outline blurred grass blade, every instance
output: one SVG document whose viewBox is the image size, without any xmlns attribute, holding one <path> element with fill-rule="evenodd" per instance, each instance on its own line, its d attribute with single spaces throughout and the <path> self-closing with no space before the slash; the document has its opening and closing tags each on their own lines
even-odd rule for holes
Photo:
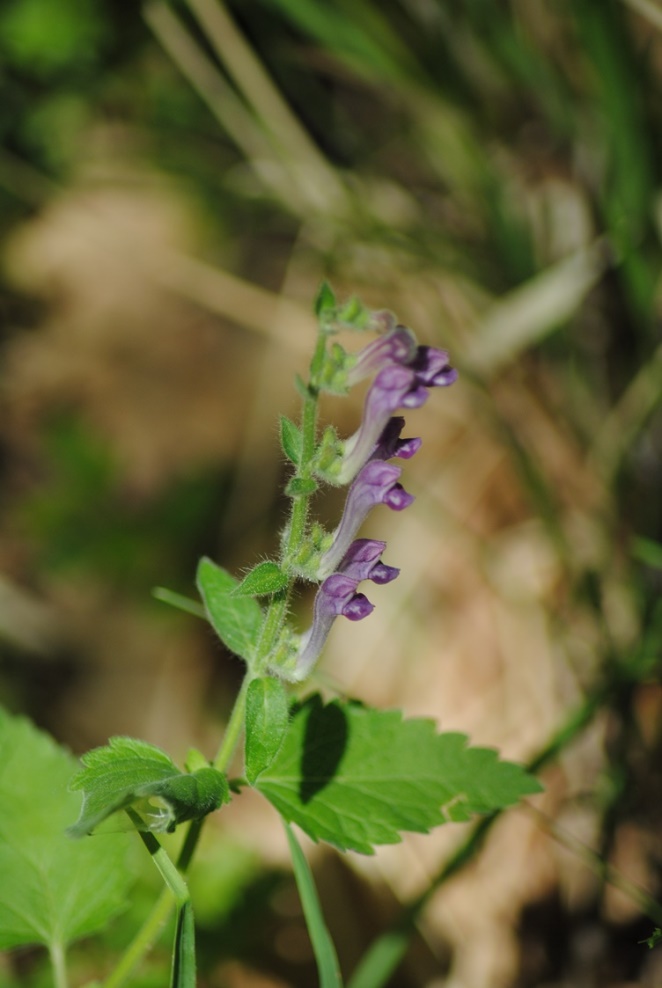
<svg viewBox="0 0 662 988">
<path fill-rule="evenodd" d="M 387 21 L 364 0 L 360 2 L 352 1 L 350 14 L 342 7 L 311 0 L 274 0 L 274 4 L 298 29 L 302 30 L 350 66 L 361 76 L 371 78 L 376 75 L 398 83 L 420 74 L 410 52 L 401 42 Z"/>
<path fill-rule="evenodd" d="M 300 198 L 291 180 L 274 157 L 270 144 L 249 110 L 167 4 L 152 0 L 143 7 L 143 16 L 163 48 L 207 105 L 222 127 L 246 157 L 249 164 L 264 186 L 281 201 L 284 206 L 296 212 L 304 213 L 305 201 Z"/>
<path fill-rule="evenodd" d="M 466 361 L 470 369 L 482 373 L 494 373 L 556 328 L 574 313 L 606 269 L 609 258 L 605 240 L 598 240 L 589 247 L 579 251 L 544 271 L 505 296 L 489 310 L 479 322 Z"/>
<path fill-rule="evenodd" d="M 152 596 L 156 599 L 170 605 L 175 608 L 201 618 L 206 619 L 206 613 L 202 604 L 183 595 L 163 587 L 155 587 L 152 591 Z"/>
<path fill-rule="evenodd" d="M 342 988 L 342 980 L 336 951 L 323 917 L 311 870 L 291 827 L 284 822 L 287 837 L 293 864 L 294 873 L 320 977 L 320 988 Z"/>
<path fill-rule="evenodd" d="M 644 17 L 657 28 L 662 31 L 662 8 L 653 0 L 624 0 L 625 3 Z"/>
<path fill-rule="evenodd" d="M 604 483 L 609 484 L 617 472 L 624 458 L 631 449 L 633 443 L 653 413 L 662 401 L 662 345 L 660 345 L 648 361 L 638 371 L 605 420 L 596 438 L 590 454 L 590 458 Z"/>
<path fill-rule="evenodd" d="M 379 937 L 364 955 L 349 982 L 347 988 L 382 988 L 386 985 L 406 953 L 412 934 L 411 930 L 399 929 L 394 929 Z"/>
<path fill-rule="evenodd" d="M 294 171 L 293 180 L 299 182 L 312 207 L 322 212 L 334 213 L 345 205 L 346 193 L 335 173 L 279 92 L 262 63 L 237 27 L 220 0 L 187 0 L 222 64 L 254 111 L 263 129 L 267 133 L 284 165 Z"/>
</svg>

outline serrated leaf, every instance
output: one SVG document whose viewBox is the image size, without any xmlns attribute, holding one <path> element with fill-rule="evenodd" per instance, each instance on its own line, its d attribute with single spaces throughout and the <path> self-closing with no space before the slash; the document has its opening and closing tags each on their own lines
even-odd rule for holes
<svg viewBox="0 0 662 988">
<path fill-rule="evenodd" d="M 289 581 L 288 577 L 278 565 L 271 561 L 264 561 L 253 568 L 232 592 L 232 597 L 269 595 L 287 587 Z"/>
<path fill-rule="evenodd" d="M 318 486 L 315 480 L 311 478 L 297 477 L 293 477 L 288 483 L 285 490 L 286 495 L 291 497 L 308 496 L 312 494 L 316 491 Z"/>
<path fill-rule="evenodd" d="M 234 597 L 231 592 L 238 586 L 238 581 L 222 568 L 206 557 L 200 560 L 197 573 L 197 585 L 205 606 L 208 618 L 214 629 L 224 643 L 231 651 L 248 661 L 252 658 L 262 625 L 263 617 L 259 604 L 252 597 Z"/>
<path fill-rule="evenodd" d="M 72 842 L 65 834 L 65 827 L 77 813 L 80 798 L 67 789 L 77 765 L 76 761 L 50 738 L 25 719 L 11 716 L 0 708 L 0 876 L 0 949 L 34 943 L 60 947 L 102 928 L 110 918 L 126 906 L 125 898 L 133 879 L 126 860 L 130 842 L 126 834 L 109 834 L 89 842 Z"/>
<path fill-rule="evenodd" d="M 314 304 L 314 311 L 316 315 L 321 320 L 332 315 L 336 307 L 336 298 L 334 292 L 326 281 L 323 281 L 316 297 Z"/>
<path fill-rule="evenodd" d="M 302 448 L 302 434 L 300 428 L 288 418 L 285 416 L 281 416 L 280 421 L 280 437 L 282 449 L 290 461 L 296 466 L 300 465 Z"/>
<path fill-rule="evenodd" d="M 269 767 L 257 779 L 254 787 L 264 794 L 287 821 L 296 823 L 315 840 L 325 840 L 341 849 L 370 854 L 376 845 L 399 842 L 401 831 L 425 832 L 444 822 L 469 820 L 473 814 L 490 812 L 514 803 L 525 795 L 541 791 L 541 785 L 519 765 L 499 760 L 497 752 L 490 749 L 467 747 L 467 737 L 457 733 L 438 733 L 432 720 L 421 719 L 403 720 L 400 711 L 380 711 L 337 700 L 325 707 L 317 694 L 305 702 L 294 714 L 282 746 Z"/>
<path fill-rule="evenodd" d="M 84 768 L 71 780 L 70 789 L 83 792 L 83 802 L 79 818 L 68 830 L 70 837 L 81 837 L 91 832 L 107 818 L 118 811 L 132 807 L 142 819 L 146 830 L 171 831 L 179 823 L 207 815 L 229 799 L 228 783 L 223 774 L 208 766 L 192 774 L 182 773 L 165 752 L 143 741 L 126 737 L 112 737 L 108 745 L 94 749 L 82 757 Z"/>
<path fill-rule="evenodd" d="M 246 710 L 245 770 L 248 781 L 252 784 L 260 773 L 270 765 L 282 744 L 287 728 L 289 719 L 288 700 L 286 691 L 282 681 L 273 677 L 260 677 L 252 681 L 247 689 Z"/>
</svg>

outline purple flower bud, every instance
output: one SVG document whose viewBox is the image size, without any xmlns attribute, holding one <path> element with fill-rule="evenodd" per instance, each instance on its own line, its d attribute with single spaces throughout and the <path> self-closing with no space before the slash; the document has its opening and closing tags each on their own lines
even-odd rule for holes
<svg viewBox="0 0 662 988">
<path fill-rule="evenodd" d="M 369 390 L 366 397 L 361 425 L 355 434 L 348 439 L 345 444 L 343 460 L 337 478 L 339 483 L 347 483 L 370 458 L 394 411 L 401 407 L 413 408 L 418 407 L 427 400 L 428 392 L 426 387 L 418 383 L 416 372 L 405 366 L 391 366 L 380 371 Z"/>
<path fill-rule="evenodd" d="M 388 331 L 361 350 L 356 356 L 356 361 L 347 374 L 346 383 L 349 387 L 391 365 L 403 365 L 408 364 L 416 357 L 417 347 L 415 336 L 408 328 L 398 325 Z"/>
<path fill-rule="evenodd" d="M 449 365 L 449 355 L 447 351 L 427 346 L 418 346 L 414 357 L 408 365 L 415 371 L 418 383 L 426 387 L 449 386 L 457 380 L 458 374 L 457 370 Z"/>
<path fill-rule="evenodd" d="M 402 471 L 400 467 L 377 460 L 372 460 L 361 469 L 349 489 L 345 507 L 331 547 L 321 558 L 319 572 L 320 576 L 334 572 L 346 555 L 357 532 L 372 507 L 383 502 L 395 510 L 401 510 L 413 502 L 414 498 L 397 482 Z"/>
<path fill-rule="evenodd" d="M 385 584 L 396 578 L 399 573 L 399 569 L 381 563 L 381 556 L 387 544 L 382 541 L 367 539 L 359 539 L 353 541 L 342 560 L 338 569 L 340 573 L 360 581 L 368 579 L 378 584 Z"/>
<path fill-rule="evenodd" d="M 372 612 L 373 606 L 363 594 L 355 592 L 358 580 L 341 573 L 333 573 L 322 582 L 315 597 L 312 626 L 301 638 L 295 667 L 292 676 L 293 681 L 300 681 L 306 677 L 319 657 L 335 618 L 342 615 L 353 621 L 361 620 Z"/>
<path fill-rule="evenodd" d="M 409 493 L 403 488 L 401 484 L 397 483 L 385 494 L 382 502 L 392 509 L 399 511 L 404 509 L 410 505 L 415 500 L 414 496 Z"/>
<path fill-rule="evenodd" d="M 374 610 L 374 606 L 363 593 L 356 593 L 343 609 L 342 614 L 350 620 L 355 621 L 361 620 L 368 615 Z"/>
</svg>

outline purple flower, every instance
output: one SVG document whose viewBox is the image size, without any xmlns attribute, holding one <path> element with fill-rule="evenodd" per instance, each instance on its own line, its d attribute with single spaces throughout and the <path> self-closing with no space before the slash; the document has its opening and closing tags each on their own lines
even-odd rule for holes
<svg viewBox="0 0 662 988">
<path fill-rule="evenodd" d="M 398 482 L 402 468 L 377 460 L 372 460 L 361 469 L 349 489 L 345 507 L 332 544 L 320 561 L 319 576 L 333 573 L 346 555 L 357 532 L 372 507 L 382 503 L 394 510 L 402 510 L 412 503 L 414 499 Z"/>
<path fill-rule="evenodd" d="M 381 556 L 387 544 L 380 540 L 359 539 L 352 542 L 341 562 L 338 571 L 343 574 L 359 581 L 367 579 L 380 585 L 389 583 L 399 575 L 400 569 L 381 563 Z"/>
<path fill-rule="evenodd" d="M 345 442 L 343 459 L 337 476 L 338 483 L 346 483 L 352 479 L 371 456 L 375 447 L 388 424 L 393 412 L 399 408 L 418 408 L 427 400 L 428 392 L 426 386 L 418 382 L 417 372 L 408 367 L 394 365 L 381 370 L 375 379 L 366 396 L 362 421 L 358 431 Z"/>
<path fill-rule="evenodd" d="M 421 448 L 422 440 L 418 437 L 413 437 L 401 439 L 400 434 L 405 424 L 405 419 L 401 416 L 395 416 L 390 418 L 372 452 L 370 459 L 387 460 L 393 457 L 404 459 L 410 459 Z"/>
<path fill-rule="evenodd" d="M 356 356 L 356 361 L 347 373 L 346 383 L 349 387 L 391 365 L 403 365 L 408 364 L 415 358 L 417 351 L 416 340 L 412 331 L 402 325 L 398 325 L 388 331 L 361 350 Z"/>
<path fill-rule="evenodd" d="M 345 574 L 333 573 L 322 582 L 315 597 L 312 626 L 301 638 L 295 667 L 292 674 L 293 681 L 300 681 L 307 676 L 317 660 L 325 643 L 332 625 L 337 616 L 342 615 L 353 621 L 358 621 L 369 615 L 374 608 L 368 599 L 362 593 L 356 593 L 356 587 L 359 581 Z"/>
<path fill-rule="evenodd" d="M 449 355 L 447 351 L 427 346 L 418 346 L 414 358 L 409 362 L 409 366 L 415 371 L 418 383 L 426 387 L 450 386 L 458 379 L 458 371 L 449 365 Z"/>
</svg>

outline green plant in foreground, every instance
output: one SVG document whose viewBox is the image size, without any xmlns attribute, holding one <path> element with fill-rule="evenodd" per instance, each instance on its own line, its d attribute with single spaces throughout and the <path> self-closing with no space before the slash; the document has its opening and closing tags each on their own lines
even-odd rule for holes
<svg viewBox="0 0 662 988">
<path fill-rule="evenodd" d="M 192 907 L 184 875 L 197 846 L 203 820 L 249 786 L 261 793 L 282 816 L 323 988 L 342 985 L 335 951 L 322 916 L 310 872 L 290 824 L 342 850 L 371 854 L 378 845 L 398 842 L 402 831 L 428 832 L 434 826 L 494 812 L 542 788 L 521 766 L 500 760 L 495 750 L 468 747 L 465 735 L 438 732 L 430 719 L 405 719 L 399 711 L 382 711 L 340 698 L 325 704 L 317 693 L 293 701 L 288 692 L 310 678 L 336 616 L 363 620 L 374 608 L 358 587 L 360 582 L 391 583 L 400 571 L 382 562 L 386 542 L 356 537 L 369 510 L 382 503 L 396 512 L 408 508 L 414 499 L 400 484 L 401 468 L 388 461 L 411 458 L 420 448 L 419 438 L 400 438 L 405 420 L 393 413 L 422 406 L 431 388 L 451 385 L 457 377 L 445 351 L 418 345 L 412 331 L 396 323 L 390 313 L 370 311 L 354 300 L 340 306 L 328 286 L 323 286 L 316 304 L 319 332 L 307 382 L 297 381 L 303 404 L 300 424 L 281 419 L 281 446 L 295 469 L 285 488 L 292 504 L 278 559 L 260 562 L 240 582 L 208 558 L 201 560 L 196 578 L 207 618 L 225 645 L 246 662 L 246 674 L 216 758 L 210 764 L 193 749 L 182 772 L 163 751 L 137 739 L 119 737 L 86 754 L 65 795 L 69 811 L 80 790 L 84 797 L 78 821 L 68 826 L 69 837 L 35 819 L 25 875 L 22 862 L 10 850 L 23 837 L 11 813 L 0 822 L 0 867 L 6 854 L 11 882 L 3 903 L 13 902 L 13 919 L 0 925 L 0 947 L 35 941 L 49 946 L 58 988 L 66 986 L 65 949 L 73 939 L 99 928 L 118 907 L 129 883 L 112 854 L 122 856 L 126 835 L 105 833 L 104 822 L 119 813 L 127 814 L 168 888 L 107 981 L 106 988 L 121 986 L 154 940 L 174 901 L 177 914 L 171 973 L 172 988 L 195 988 L 195 934 Z M 0 754 L 16 777 L 33 777 L 42 757 L 60 764 L 60 792 L 71 772 L 68 757 L 25 723 L 3 715 L 0 721 Z M 372 378 L 358 432 L 343 441 L 331 427 L 317 434 L 318 396 L 324 391 L 342 395 L 364 378 Z M 310 499 L 322 484 L 349 485 L 345 507 L 336 530 L 327 533 L 310 515 Z M 310 628 L 299 634 L 289 622 L 290 601 L 300 580 L 317 584 Z M 333 338 L 339 327 L 377 331 L 377 337 L 356 354 L 347 353 Z M 176 865 L 169 857 L 157 836 L 188 821 L 188 830 Z M 65 923 L 53 903 L 69 902 L 72 882 L 82 901 L 75 922 Z M 226 774 L 243 733 L 245 739 L 243 776 L 229 780 Z M 194 612 L 199 605 L 162 591 L 160 595 Z M 90 910 L 90 883 L 94 883 L 94 909 Z M 66 878 L 56 870 L 67 859 Z"/>
</svg>

